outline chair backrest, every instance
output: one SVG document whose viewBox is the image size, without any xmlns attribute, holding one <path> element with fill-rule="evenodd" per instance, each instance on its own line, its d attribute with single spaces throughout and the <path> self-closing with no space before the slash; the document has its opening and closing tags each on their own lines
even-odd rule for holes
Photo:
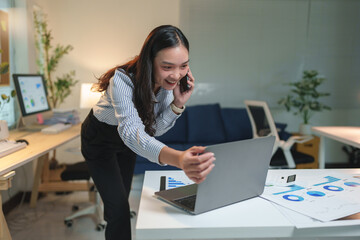
<svg viewBox="0 0 360 240">
<path fill-rule="evenodd" d="M 253 137 L 255 138 L 267 136 L 271 135 L 276 137 L 273 153 L 276 151 L 280 144 L 280 140 L 275 123 L 272 116 L 269 108 L 266 102 L 264 101 L 259 101 L 245 100 L 244 102 L 249 116 L 252 127 Z"/>
</svg>

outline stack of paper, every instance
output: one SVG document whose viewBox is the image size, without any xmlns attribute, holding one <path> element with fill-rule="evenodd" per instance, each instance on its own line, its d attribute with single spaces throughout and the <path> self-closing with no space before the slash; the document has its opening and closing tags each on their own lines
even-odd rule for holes
<svg viewBox="0 0 360 240">
<path fill-rule="evenodd" d="M 69 123 L 73 125 L 74 125 L 80 122 L 80 119 L 78 111 L 74 109 L 66 110 L 58 109 L 54 109 L 53 112 L 53 117 L 50 119 L 44 120 L 44 124 L 47 125 L 53 125 L 59 123 Z"/>
</svg>

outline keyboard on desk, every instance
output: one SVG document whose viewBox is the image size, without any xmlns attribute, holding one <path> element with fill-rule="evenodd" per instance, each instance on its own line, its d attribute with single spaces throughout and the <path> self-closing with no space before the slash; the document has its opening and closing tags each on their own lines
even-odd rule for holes
<svg viewBox="0 0 360 240">
<path fill-rule="evenodd" d="M 55 134 L 63 131 L 71 127 L 72 126 L 71 124 L 57 123 L 58 124 L 51 125 L 48 127 L 43 128 L 41 131 L 42 133 L 47 134 Z"/>
<path fill-rule="evenodd" d="M 28 145 L 24 142 L 18 142 L 7 140 L 2 140 L 4 141 L 0 141 L 0 158 L 14 152 L 24 148 Z"/>
</svg>

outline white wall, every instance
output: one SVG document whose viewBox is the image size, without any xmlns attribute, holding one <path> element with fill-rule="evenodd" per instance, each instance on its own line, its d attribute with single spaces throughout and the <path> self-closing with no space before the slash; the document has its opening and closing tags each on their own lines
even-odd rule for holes
<svg viewBox="0 0 360 240">
<path fill-rule="evenodd" d="M 183 0 L 180 5 L 181 14 L 180 25 L 189 37 L 191 44 L 191 65 L 199 83 L 204 87 L 191 98 L 192 103 L 206 103 L 210 101 L 218 101 L 227 106 L 235 106 L 242 105 L 244 99 L 266 99 L 271 107 L 277 107 L 277 101 L 289 91 L 289 87 L 282 84 L 300 79 L 304 70 L 316 69 L 328 79 L 319 89 L 332 93 L 330 97 L 323 100 L 334 108 L 360 108 L 360 69 L 356 66 L 360 66 L 360 1 L 352 0 L 258 0 Z"/>
<path fill-rule="evenodd" d="M 169 1 L 117 1 L 113 0 L 99 1 L 80 0 L 76 1 L 37 0 L 38 5 L 48 14 L 49 26 L 53 31 L 55 43 L 74 45 L 74 50 L 61 61 L 58 71 L 59 75 L 72 69 L 76 70 L 78 78 L 81 82 L 95 81 L 94 75 L 98 76 L 110 67 L 124 62 L 137 54 L 146 36 L 151 29 L 160 24 L 172 24 L 180 26 L 190 40 L 190 48 L 191 66 L 198 83 L 196 91 L 191 99 L 189 104 L 197 104 L 213 102 L 219 102 L 224 106 L 242 106 L 245 99 L 265 99 L 274 111 L 279 107 L 276 102 L 281 97 L 288 93 L 289 88 L 284 83 L 299 80 L 303 70 L 316 69 L 328 79 L 319 89 L 332 93 L 330 97 L 323 100 L 333 107 L 335 113 L 327 124 L 352 124 L 335 112 L 349 109 L 351 119 L 351 111 L 360 109 L 360 71 L 356 66 L 360 65 L 360 19 L 360 2 L 356 0 L 195 0 Z M 62 107 L 77 107 L 79 103 L 78 96 L 74 95 L 66 100 Z M 316 121 L 316 115 L 313 120 L 313 125 L 324 125 L 323 120 Z M 74 89 L 75 94 L 79 92 L 80 83 Z M 296 127 L 290 130 L 295 131 Z"/>
<path fill-rule="evenodd" d="M 96 82 L 95 76 L 99 76 L 111 67 L 125 62 L 138 54 L 143 43 L 149 32 L 155 27 L 162 24 L 166 24 L 179 25 L 179 1 L 175 1 L 157 0 L 153 1 L 141 0 L 130 1 L 118 0 L 107 0 L 99 1 L 79 0 L 75 1 L 69 0 L 60 1 L 54 0 L 37 0 L 38 4 L 48 16 L 48 20 L 49 28 L 53 30 L 54 44 L 60 43 L 64 45 L 71 44 L 75 49 L 62 59 L 56 74 L 60 75 L 73 69 L 76 70 L 76 77 L 82 82 Z M 62 107 L 79 108 L 79 103 L 80 83 L 74 89 L 74 94 L 68 98 Z"/>
<path fill-rule="evenodd" d="M 297 132 L 301 119 L 285 111 L 277 105 L 277 101 L 288 94 L 290 88 L 283 83 L 292 82 L 300 79 L 304 70 L 317 70 L 328 79 L 318 90 L 332 93 L 331 96 L 320 100 L 334 108 L 331 112 L 316 113 L 311 120 L 311 125 L 351 125 L 360 126 L 360 57 L 360 1 L 352 0 L 195 0 L 182 0 L 180 4 L 180 25 L 189 38 L 191 45 L 190 57 L 192 70 L 197 80 L 197 89 L 190 100 L 191 104 L 200 104 L 212 102 L 220 102 L 222 106 L 231 107 L 244 107 L 243 101 L 247 99 L 268 101 L 276 122 L 283 122 L 288 124 L 287 131 Z M 342 144 L 329 140 L 327 162 L 342 162 L 347 160 L 347 156 L 341 151 Z"/>
</svg>

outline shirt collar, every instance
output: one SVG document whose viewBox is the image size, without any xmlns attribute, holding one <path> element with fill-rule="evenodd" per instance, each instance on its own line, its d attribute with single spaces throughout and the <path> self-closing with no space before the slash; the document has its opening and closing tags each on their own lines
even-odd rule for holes
<svg viewBox="0 0 360 240">
<path fill-rule="evenodd" d="M 157 94 L 155 95 L 152 91 L 152 99 L 156 102 L 158 102 L 158 98 L 162 95 L 164 91 L 167 91 L 163 88 L 161 86 Z"/>
</svg>

